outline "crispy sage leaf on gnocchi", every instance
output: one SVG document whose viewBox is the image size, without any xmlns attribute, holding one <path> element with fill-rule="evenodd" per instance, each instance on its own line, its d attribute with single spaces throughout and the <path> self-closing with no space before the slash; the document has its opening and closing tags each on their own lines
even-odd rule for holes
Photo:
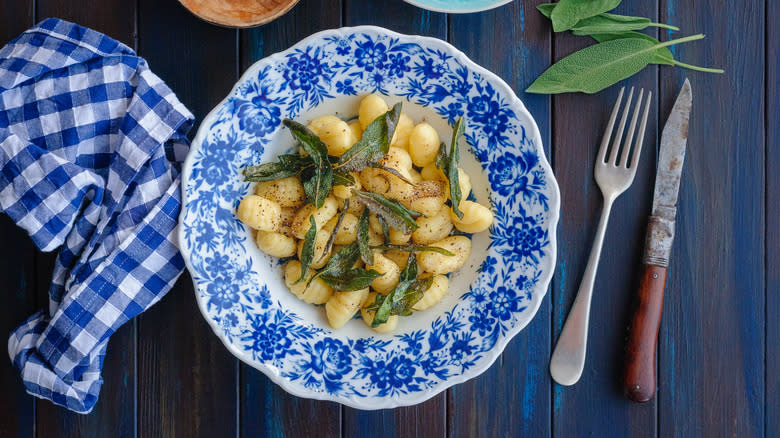
<svg viewBox="0 0 780 438">
<path fill-rule="evenodd" d="M 462 196 L 459 180 L 458 165 L 459 159 L 458 140 L 465 130 L 465 119 L 461 116 L 454 127 L 448 159 L 446 174 L 449 182 L 450 192 L 450 197 L 452 204 L 452 211 L 460 218 L 464 217 L 459 208 L 459 204 Z"/>
<path fill-rule="evenodd" d="M 337 277 L 353 268 L 360 256 L 356 241 L 353 243 L 342 248 L 328 260 L 327 264 L 316 274 L 311 279 L 326 275 L 336 277 Z"/>
<path fill-rule="evenodd" d="M 336 275 L 325 275 L 321 276 L 323 281 L 337 291 L 354 291 L 361 290 L 370 286 L 370 285 L 376 278 L 381 276 L 382 274 L 374 270 L 368 270 L 361 268 L 354 268 Z"/>
<path fill-rule="evenodd" d="M 406 267 L 401 273 L 400 280 L 397 286 L 385 296 L 377 295 L 375 302 L 367 308 L 370 310 L 376 309 L 371 326 L 376 327 L 386 322 L 391 315 L 400 315 L 407 316 L 411 314 L 412 306 L 418 302 L 422 297 L 427 287 L 423 283 L 427 283 L 427 279 L 416 280 L 418 270 L 416 260 L 414 254 L 410 254 Z"/>
<path fill-rule="evenodd" d="M 333 174 L 333 186 L 350 186 L 355 184 L 355 178 L 351 174 L 347 172 L 335 171 Z"/>
<path fill-rule="evenodd" d="M 326 254 L 330 253 L 332 247 L 337 235 L 337 231 L 341 225 L 342 222 L 347 212 L 349 205 L 349 199 L 346 199 L 344 206 L 342 210 L 339 215 L 330 237 L 329 238 L 326 244 L 324 252 Z"/>
<path fill-rule="evenodd" d="M 329 194 L 333 181 L 333 169 L 329 160 L 327 147 L 324 142 L 311 131 L 301 124 L 288 119 L 284 119 L 283 124 L 290 129 L 293 136 L 301 145 L 313 162 L 313 167 L 305 169 L 301 174 L 301 177 L 308 202 L 314 205 L 318 208 L 322 206 Z"/>
<path fill-rule="evenodd" d="M 415 218 L 421 216 L 419 213 L 408 208 L 396 200 L 388 199 L 376 193 L 361 191 L 352 189 L 353 195 L 359 199 L 372 212 L 386 221 L 388 225 L 406 234 L 411 233 L 418 228 Z"/>
<path fill-rule="evenodd" d="M 392 174 L 397 177 L 405 183 L 414 186 L 417 184 L 413 181 L 412 181 L 397 170 L 393 168 L 385 166 L 374 166 L 377 168 L 383 170 Z"/>
<path fill-rule="evenodd" d="M 310 221 L 311 225 L 305 236 L 300 258 L 301 266 L 301 277 L 293 284 L 297 284 L 301 282 L 307 277 L 309 268 L 313 260 L 314 255 L 317 230 L 316 222 L 313 216 L 310 216 Z"/>
<path fill-rule="evenodd" d="M 269 163 L 245 167 L 242 171 L 246 181 L 255 182 L 259 182 L 270 181 L 298 175 L 305 167 L 314 166 L 311 157 L 303 157 L 297 154 L 288 154 L 279 156 L 278 161 Z"/>
<path fill-rule="evenodd" d="M 384 244 L 370 247 L 373 249 L 386 250 L 394 250 L 406 252 L 435 252 L 450 257 L 456 255 L 446 249 L 440 247 L 419 245 L 409 244 L 410 245 L 405 245 Z"/>
<path fill-rule="evenodd" d="M 370 232 L 369 229 L 369 216 L 370 214 L 368 209 L 364 209 L 359 219 L 357 229 L 357 239 L 356 241 L 359 249 L 360 257 L 363 261 L 365 263 L 370 265 L 374 263 L 373 256 L 373 252 L 369 247 Z"/>
<path fill-rule="evenodd" d="M 386 155 L 390 146 L 390 141 L 395 131 L 401 112 L 402 103 L 398 103 L 390 110 L 383 115 L 378 117 L 367 126 L 360 140 L 347 150 L 341 157 L 338 163 L 335 167 L 340 170 L 345 171 L 359 171 L 376 163 Z"/>
</svg>

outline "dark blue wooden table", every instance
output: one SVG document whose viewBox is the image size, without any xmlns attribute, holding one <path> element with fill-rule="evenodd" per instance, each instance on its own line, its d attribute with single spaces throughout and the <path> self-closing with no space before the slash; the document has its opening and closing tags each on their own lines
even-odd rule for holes
<svg viewBox="0 0 780 438">
<path fill-rule="evenodd" d="M 250 64 L 321 29 L 373 23 L 404 33 L 423 34 L 447 40 L 513 86 L 537 120 L 562 193 L 562 216 L 558 232 L 558 263 L 551 287 L 534 321 L 510 343 L 499 361 L 481 376 L 414 407 L 372 412 L 289 396 L 259 372 L 233 358 L 211 332 L 197 310 L 190 279 L 185 275 L 163 301 L 116 332 L 109 345 L 100 400 L 91 415 L 78 415 L 27 395 L 9 360 L 0 361 L 0 437 L 337 436 L 513 436 L 780 437 L 780 111 L 780 2 L 771 0 L 624 0 L 619 11 L 677 25 L 687 34 L 706 33 L 708 39 L 671 49 L 688 63 L 725 67 L 726 75 L 711 75 L 653 65 L 625 83 L 652 89 L 655 96 L 645 152 L 633 187 L 616 202 L 596 284 L 586 371 L 574 388 L 553 384 L 547 370 L 550 353 L 575 294 L 595 229 L 602 198 L 592 176 L 593 160 L 617 86 L 595 95 L 538 96 L 522 92 L 550 63 L 589 43 L 587 38 L 551 34 L 550 25 L 533 7 L 542 0 L 517 1 L 490 12 L 462 15 L 430 13 L 395 0 L 302 0 L 289 14 L 266 26 L 240 31 L 216 27 L 197 20 L 173 0 L 105 0 L 90 2 L 59 0 L 0 0 L 0 46 L 44 17 L 61 17 L 99 30 L 135 48 L 200 119 L 215 105 Z M 685 75 L 691 79 L 695 98 L 679 208 L 678 223 L 659 342 L 657 398 L 644 405 L 623 399 L 619 385 L 624 337 L 638 272 L 645 225 L 650 206 L 659 133 Z M 0 298 L 0 334 L 2 338 L 44 303 L 54 257 L 36 251 L 28 238 L 4 216 L 0 220 Z"/>
</svg>

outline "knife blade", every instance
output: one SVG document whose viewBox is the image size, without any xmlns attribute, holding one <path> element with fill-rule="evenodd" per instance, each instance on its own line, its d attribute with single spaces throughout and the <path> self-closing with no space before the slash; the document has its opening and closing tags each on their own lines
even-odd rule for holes
<svg viewBox="0 0 780 438">
<path fill-rule="evenodd" d="M 626 351 L 626 367 L 623 384 L 627 397 L 638 402 L 646 402 L 653 398 L 656 388 L 656 356 L 658 331 L 660 324 L 664 290 L 668 264 L 674 237 L 678 195 L 687 144 L 690 113 L 692 108 L 692 92 L 690 82 L 686 78 L 662 132 L 651 216 L 649 217 L 640 280 L 635 309 L 630 323 Z"/>
</svg>

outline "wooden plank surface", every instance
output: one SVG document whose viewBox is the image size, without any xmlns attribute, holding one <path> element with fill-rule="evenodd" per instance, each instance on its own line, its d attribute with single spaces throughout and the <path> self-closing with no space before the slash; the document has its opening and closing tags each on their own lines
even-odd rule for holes
<svg viewBox="0 0 780 438">
<path fill-rule="evenodd" d="M 634 182 L 630 188 L 615 201 L 607 231 L 593 293 L 585 370 L 579 382 L 571 388 L 553 384 L 553 436 L 575 436 L 598 435 L 607 431 L 614 436 L 656 436 L 656 403 L 634 404 L 623 398 L 620 386 L 625 331 L 638 283 L 638 274 L 645 233 L 646 218 L 650 211 L 655 172 L 657 132 L 657 68 L 649 67 L 620 85 L 641 87 L 654 93 L 644 146 Z M 578 289 L 592 245 L 604 200 L 593 176 L 593 168 L 609 115 L 617 97 L 619 87 L 612 87 L 595 95 L 565 94 L 553 97 L 553 124 L 552 133 L 554 170 L 561 188 L 562 212 L 559 230 L 558 267 L 553 297 L 553 341 L 556 342 Z M 556 60 L 592 42 L 589 38 L 556 34 L 554 42 Z M 657 1 L 625 2 L 617 9 L 621 13 L 654 18 L 657 14 Z"/>
<path fill-rule="evenodd" d="M 117 331 L 111 338 L 104 363 L 103 382 L 100 396 L 92 414 L 87 416 L 74 413 L 42 400 L 37 400 L 37 437 L 100 437 L 114 434 L 129 436 L 135 432 L 136 419 L 135 404 L 135 331 L 136 321 L 131 321 Z M 134 2 L 121 2 L 114 4 L 107 2 L 99 2 L 90 7 L 74 7 L 71 1 L 64 0 L 37 0 L 34 5 L 37 22 L 49 17 L 57 17 L 101 31 L 134 48 L 135 43 L 135 20 L 136 6 Z M 48 289 L 57 252 L 37 255 L 37 276 L 38 306 L 47 306 Z"/>
<path fill-rule="evenodd" d="M 341 406 L 335 403 L 300 398 L 291 395 L 275 384 L 259 371 L 242 363 L 240 367 L 240 434 L 245 437 L 260 436 L 278 437 L 287 436 L 305 436 L 338 437 L 341 433 Z M 341 22 L 341 2 L 337 0 L 315 0 L 301 2 L 288 14 L 267 25 L 240 32 L 241 46 L 240 60 L 242 73 L 257 60 L 283 50 L 315 32 L 325 29 L 339 27 Z M 306 19 L 316 16 L 317 20 Z"/>
<path fill-rule="evenodd" d="M 529 325 L 509 343 L 500 359 L 480 377 L 451 388 L 448 406 L 448 436 L 489 436 L 495 431 L 510 431 L 517 436 L 550 437 L 551 410 L 548 359 L 550 355 L 551 301 L 548 295 Z M 550 159 L 550 100 L 549 96 L 526 94 L 522 91 L 543 71 L 549 66 L 551 59 L 551 42 L 549 21 L 536 11 L 535 4 L 543 2 L 516 1 L 508 5 L 482 13 L 450 16 L 448 40 L 473 60 L 505 80 L 523 101 L 539 126 L 546 155 Z"/>
<path fill-rule="evenodd" d="M 764 93 L 760 84 L 764 83 L 764 1 L 743 2 L 727 14 L 703 13 L 720 9 L 725 3 L 715 0 L 691 2 L 661 0 L 661 19 L 678 25 L 686 34 L 707 33 L 707 40 L 673 48 L 673 52 L 688 63 L 721 66 L 728 72 L 721 76 L 664 68 L 661 73 L 661 109 L 668 112 L 685 76 L 690 78 L 694 96 L 687 153 L 678 208 L 677 232 L 667 284 L 660 347 L 660 390 L 659 435 L 664 437 L 715 436 L 762 436 L 764 427 L 764 210 Z"/>
<path fill-rule="evenodd" d="M 14 248 L 14 257 L 0 257 L 0 284 L 7 285 L 2 295 L 6 305 L 0 307 L 0 339 L 5 340 L 14 329 L 37 310 L 35 291 L 36 274 L 35 269 L 35 247 L 24 231 L 16 226 L 7 216 L 3 215 L 0 219 L 0 248 Z M 0 418 L 0 437 L 26 437 L 33 436 L 35 429 L 35 399 L 27 394 L 18 373 L 9 359 L 0 360 L 0 403 L 0 410 L 3 414 Z M 29 27 L 34 23 L 33 1 L 19 1 L 3 6 L 3 12 L 0 16 L 0 47 L 4 45 Z"/>
<path fill-rule="evenodd" d="M 238 363 L 219 342 L 196 309 L 190 278 L 185 275 L 163 301 L 112 337 L 104 369 L 105 384 L 94 413 L 83 417 L 26 395 L 17 373 L 7 361 L 0 368 L 0 436 L 408 436 L 777 436 L 780 432 L 780 264 L 780 178 L 775 171 L 780 165 L 780 31 L 773 24 L 780 20 L 780 5 L 767 0 L 752 0 L 737 7 L 719 0 L 623 2 L 619 11 L 681 26 L 680 36 L 704 31 L 708 39 L 673 49 L 686 63 L 725 66 L 727 75 L 717 76 L 664 67 L 651 67 L 624 83 L 652 89 L 656 95 L 640 168 L 633 186 L 615 203 L 594 295 L 587 370 L 575 387 L 552 385 L 547 368 L 550 353 L 578 287 L 590 248 L 602 200 L 592 175 L 595 152 L 618 87 L 594 95 L 528 96 L 521 92 L 553 59 L 558 59 L 590 42 L 585 37 L 551 36 L 548 25 L 532 8 L 543 0 L 517 1 L 488 13 L 449 16 L 424 11 L 401 2 L 363 2 L 355 0 L 303 0 L 285 17 L 268 25 L 241 32 L 208 25 L 195 18 L 175 2 L 105 0 L 86 6 L 67 0 L 0 0 L 0 45 L 46 16 L 57 16 L 92 27 L 137 48 L 199 120 L 229 91 L 240 73 L 255 60 L 284 49 L 317 30 L 345 25 L 378 24 L 400 32 L 443 37 L 507 81 L 519 94 L 538 122 L 561 188 L 562 214 L 559 230 L 558 264 L 550 295 L 531 324 L 509 344 L 500 361 L 481 376 L 415 407 L 381 411 L 361 411 L 290 396 L 253 368 Z M 651 198 L 660 129 L 685 75 L 692 79 L 694 106 L 674 245 L 659 346 L 659 394 L 653 403 L 638 405 L 626 401 L 619 392 L 623 343 Z M 0 281 L 5 280 L 11 302 L 0 310 L 0 333 L 6 334 L 45 302 L 53 256 L 37 253 L 24 233 L 4 217 L 0 222 L 0 241 L 15 252 L 0 259 Z"/>
<path fill-rule="evenodd" d="M 442 393 L 423 404 L 391 410 L 363 411 L 345 407 L 343 411 L 343 429 L 345 437 L 371 436 L 376 437 L 404 436 L 435 437 L 445 436 L 446 394 Z M 365 24 L 378 25 L 401 33 L 433 36 L 446 39 L 447 17 L 443 14 L 425 11 L 407 4 L 398 2 L 368 2 L 356 0 L 344 0 L 344 26 L 352 26 Z"/>
<path fill-rule="evenodd" d="M 766 320 L 765 395 L 764 405 L 766 416 L 765 437 L 780 437 L 780 397 L 780 317 L 780 259 L 780 171 L 780 104 L 780 26 L 780 2 L 767 1 L 767 13 L 765 23 L 766 39 L 766 73 L 765 77 L 766 99 L 765 121 L 767 124 L 765 144 L 766 148 L 766 163 L 764 167 L 767 194 L 766 199 L 766 284 L 765 291 L 766 303 L 765 316 Z"/>
<path fill-rule="evenodd" d="M 201 436 L 235 436 L 237 432 L 237 361 L 224 347 L 198 311 L 190 277 L 185 273 L 165 298 L 139 318 L 138 342 L 138 436 L 192 437 Z M 228 92 L 237 79 L 237 31 L 214 26 L 198 20 L 176 2 L 141 0 L 139 4 L 139 53 L 146 58 L 153 71 L 168 83 L 183 103 L 201 120 Z"/>
</svg>

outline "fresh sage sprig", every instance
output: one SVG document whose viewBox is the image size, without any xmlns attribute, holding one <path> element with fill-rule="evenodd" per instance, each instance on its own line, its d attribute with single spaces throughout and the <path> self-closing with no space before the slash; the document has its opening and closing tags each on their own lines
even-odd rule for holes
<svg viewBox="0 0 780 438">
<path fill-rule="evenodd" d="M 569 92 L 576 92 L 595 93 L 635 74 L 656 60 L 656 51 L 660 48 L 704 38 L 703 33 L 657 44 L 645 39 L 631 38 L 616 39 L 587 47 L 564 58 L 549 68 L 525 90 L 530 93 L 555 94 Z"/>
<path fill-rule="evenodd" d="M 575 26 L 579 21 L 613 9 L 618 6 L 621 0 L 559 0 L 552 11 L 550 17 L 553 24 L 553 28 L 555 32 L 560 32 L 568 30 Z"/>
<path fill-rule="evenodd" d="M 357 236 L 356 241 L 358 246 L 360 257 L 365 264 L 371 265 L 374 263 L 373 258 L 373 252 L 369 247 L 369 209 L 364 209 L 358 221 L 357 228 Z"/>
<path fill-rule="evenodd" d="M 361 191 L 352 189 L 353 195 L 367 207 L 372 212 L 386 221 L 388 225 L 405 234 L 413 233 L 418 227 L 415 218 L 420 216 L 420 213 L 409 209 L 396 200 L 386 198 L 376 193 Z"/>
<path fill-rule="evenodd" d="M 620 0 L 562 0 L 558 2 L 539 5 L 538 10 L 552 21 L 554 32 L 570 30 L 576 35 L 589 35 L 600 43 L 586 48 L 559 61 L 544 72 L 525 90 L 530 93 L 551 94 L 570 92 L 595 93 L 640 71 L 649 64 L 673 65 L 704 72 L 723 73 L 723 69 L 704 68 L 675 60 L 668 47 L 672 45 L 705 38 L 700 34 L 665 42 L 635 31 L 651 26 L 679 30 L 676 26 L 652 22 L 649 18 L 618 15 L 606 12 L 619 5 Z"/>
<path fill-rule="evenodd" d="M 445 173 L 449 182 L 450 196 L 453 211 L 459 218 L 463 218 L 463 212 L 459 210 L 459 205 L 462 195 L 460 188 L 458 168 L 459 159 L 458 140 L 465 130 L 465 119 L 461 116 L 456 123 L 453 131 L 449 153 L 446 151 L 443 143 L 440 145 L 439 152 L 435 161 L 435 165 Z"/>
<path fill-rule="evenodd" d="M 301 177 L 307 201 L 319 209 L 322 206 L 330 191 L 333 181 L 333 169 L 330 162 L 326 145 L 312 132 L 303 125 L 288 119 L 284 119 L 283 124 L 290 129 L 293 136 L 301 145 L 311 159 L 313 164 L 313 168 L 308 168 L 301 173 Z"/>
<path fill-rule="evenodd" d="M 640 30 L 650 27 L 656 27 L 669 29 L 675 31 L 679 31 L 679 28 L 667 24 L 651 22 L 650 18 L 618 15 L 604 12 L 594 16 L 580 20 L 569 29 L 576 35 L 585 35 L 613 33 L 621 33 L 636 30 Z M 551 18 L 552 12 L 558 4 L 556 3 L 540 4 L 536 7 L 540 12 L 548 18 Z"/>
<path fill-rule="evenodd" d="M 398 103 L 384 115 L 378 117 L 368 125 L 362 135 L 361 139 L 349 148 L 340 158 L 338 162 L 334 167 L 339 170 L 347 172 L 350 171 L 358 171 L 374 165 L 388 153 L 389 145 L 394 133 L 400 117 L 402 104 Z"/>
<path fill-rule="evenodd" d="M 433 277 L 428 277 L 421 280 L 416 279 L 418 271 L 415 255 L 411 253 L 408 259 L 407 264 L 403 271 L 401 272 L 398 285 L 386 295 L 378 294 L 375 301 L 368 309 L 372 310 L 376 309 L 372 323 L 372 327 L 376 327 L 387 322 L 388 318 L 393 315 L 407 316 L 411 314 L 413 305 L 417 303 L 422 297 L 425 291 L 430 287 Z"/>
<path fill-rule="evenodd" d="M 307 277 L 310 265 L 313 261 L 314 252 L 315 250 L 317 229 L 315 220 L 313 215 L 309 217 L 311 225 L 304 237 L 304 242 L 302 246 L 300 259 L 301 267 L 301 277 L 293 284 L 297 284 L 301 282 Z"/>
<path fill-rule="evenodd" d="M 452 252 L 440 247 L 419 245 L 411 244 L 404 245 L 386 244 L 371 246 L 372 249 L 387 250 L 396 250 L 404 252 L 435 252 L 447 256 L 455 256 Z"/>
</svg>

